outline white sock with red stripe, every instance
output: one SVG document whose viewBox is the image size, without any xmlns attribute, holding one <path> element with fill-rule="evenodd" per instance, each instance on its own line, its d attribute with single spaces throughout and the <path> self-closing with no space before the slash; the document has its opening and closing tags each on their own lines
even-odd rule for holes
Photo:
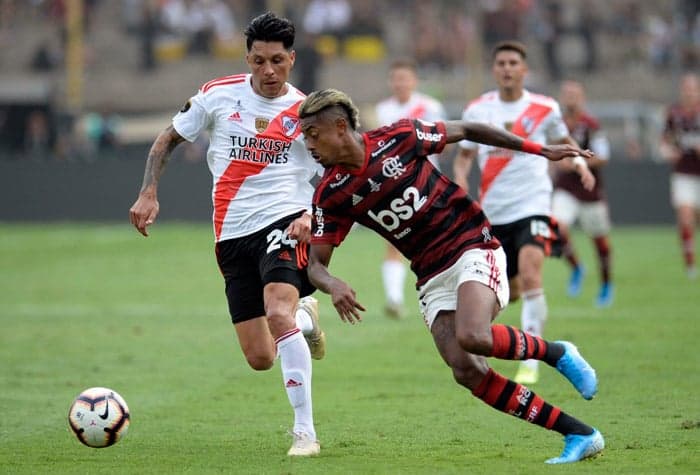
<svg viewBox="0 0 700 475">
<path fill-rule="evenodd" d="M 535 336 L 542 337 L 544 324 L 547 317 L 547 306 L 543 288 L 539 288 L 523 292 L 522 296 L 521 323 L 521 330 L 522 330 Z M 533 369 L 537 369 L 538 364 L 537 360 L 530 359 L 522 362 Z"/>
<path fill-rule="evenodd" d="M 387 303 L 393 305 L 403 305 L 404 299 L 404 285 L 407 271 L 403 262 L 395 260 L 388 260 L 383 262 L 382 269 L 382 274 L 385 292 L 385 295 Z"/>
<path fill-rule="evenodd" d="M 295 417 L 293 431 L 297 433 L 302 432 L 308 434 L 312 440 L 316 440 L 316 435 L 313 420 L 311 390 L 312 369 L 310 352 L 307 344 L 300 330 L 296 328 L 279 337 L 276 341 L 278 354 L 281 362 L 283 381 L 290 403 L 293 408 Z"/>
</svg>

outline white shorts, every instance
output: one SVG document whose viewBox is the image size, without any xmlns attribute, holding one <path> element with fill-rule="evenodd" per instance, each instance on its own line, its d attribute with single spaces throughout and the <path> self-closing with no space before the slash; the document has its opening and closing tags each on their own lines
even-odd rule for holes
<svg viewBox="0 0 700 475">
<path fill-rule="evenodd" d="M 580 201 L 570 193 L 560 189 L 556 189 L 553 194 L 552 201 L 552 214 L 558 222 L 570 227 L 578 220 L 579 223 L 584 232 L 590 236 L 595 237 L 605 236 L 610 233 L 611 225 L 608 207 L 606 201 L 584 202 Z"/>
<path fill-rule="evenodd" d="M 496 294 L 501 309 L 505 308 L 509 300 L 509 289 L 506 268 L 506 258 L 504 250 L 500 247 L 494 250 L 488 249 L 471 249 L 467 251 L 450 267 L 441 273 L 433 277 L 418 289 L 419 301 L 424 320 L 429 329 L 440 311 L 454 311 L 457 307 L 457 297 L 459 285 L 467 281 L 475 281 L 480 282 L 492 289 Z"/>
<path fill-rule="evenodd" d="M 671 173 L 671 201 L 674 208 L 677 208 L 682 205 L 690 205 L 697 209 L 700 209 L 700 176 L 680 173 Z"/>
</svg>

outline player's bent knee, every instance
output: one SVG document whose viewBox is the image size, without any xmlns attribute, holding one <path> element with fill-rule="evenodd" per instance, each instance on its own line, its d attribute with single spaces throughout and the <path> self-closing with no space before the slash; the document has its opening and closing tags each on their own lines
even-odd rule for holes
<svg viewBox="0 0 700 475">
<path fill-rule="evenodd" d="M 463 330 L 457 332 L 457 341 L 461 348 L 470 353 L 481 355 L 489 355 L 492 345 L 492 338 L 489 326 L 489 331 L 481 331 L 469 329 Z"/>
<path fill-rule="evenodd" d="M 268 370 L 273 367 L 274 361 L 274 355 L 269 355 L 256 354 L 252 355 L 246 355 L 246 359 L 248 363 L 251 368 L 257 371 L 263 371 Z"/>
</svg>

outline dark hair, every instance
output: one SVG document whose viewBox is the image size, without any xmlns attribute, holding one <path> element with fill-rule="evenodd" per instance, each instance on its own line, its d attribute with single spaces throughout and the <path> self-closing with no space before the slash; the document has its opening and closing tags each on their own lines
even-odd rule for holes
<svg viewBox="0 0 700 475">
<path fill-rule="evenodd" d="M 249 52 L 253 42 L 257 40 L 267 42 L 281 42 L 285 49 L 289 50 L 293 46 L 295 37 L 295 26 L 289 19 L 277 17 L 273 12 L 267 12 L 258 16 L 251 21 L 247 27 L 244 33 L 246 37 L 246 47 Z"/>
<path fill-rule="evenodd" d="M 512 51 L 520 54 L 520 55 L 524 61 L 527 57 L 527 50 L 525 45 L 517 41 L 503 41 L 496 44 L 492 52 L 492 59 L 494 59 L 497 54 L 502 51 Z"/>
<path fill-rule="evenodd" d="M 417 73 L 417 69 L 418 69 L 416 61 L 410 58 L 400 58 L 393 61 L 390 66 L 390 70 L 392 71 L 396 69 L 407 69 Z"/>
</svg>

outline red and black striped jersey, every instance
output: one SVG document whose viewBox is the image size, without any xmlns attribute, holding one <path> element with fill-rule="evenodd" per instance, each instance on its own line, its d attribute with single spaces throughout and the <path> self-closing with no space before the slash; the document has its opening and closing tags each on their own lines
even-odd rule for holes
<svg viewBox="0 0 700 475">
<path fill-rule="evenodd" d="M 572 137 L 582 149 L 591 149 L 600 160 L 609 160 L 610 146 L 607 138 L 600 128 L 598 120 L 587 113 L 583 113 L 575 117 L 565 117 L 565 121 Z M 573 170 L 569 171 L 556 170 L 554 178 L 554 188 L 566 190 L 580 201 L 587 202 L 594 202 L 606 199 L 602 174 L 599 168 L 595 167 L 590 169 L 596 180 L 596 184 L 592 190 L 586 190 L 581 183 L 581 178 L 578 172 Z"/>
<path fill-rule="evenodd" d="M 690 110 L 684 108 L 678 104 L 674 104 L 668 108 L 666 117 L 664 133 L 681 149 L 682 155 L 680 159 L 673 165 L 674 172 L 693 175 L 700 175 L 700 153 L 698 153 L 698 147 L 700 147 L 700 105 Z"/>
<path fill-rule="evenodd" d="M 461 188 L 436 169 L 427 159 L 428 155 L 441 152 L 446 144 L 446 130 L 443 122 L 431 123 L 415 120 L 404 119 L 393 124 L 364 133 L 365 163 L 360 170 L 351 171 L 338 166 L 327 169 L 314 194 L 314 219 L 311 243 L 339 245 L 356 222 L 375 231 L 391 243 L 411 261 L 411 267 L 418 279 L 418 286 L 450 266 L 467 250 L 473 248 L 496 248 L 501 245 L 492 234 L 490 224 L 479 205 Z"/>
</svg>

